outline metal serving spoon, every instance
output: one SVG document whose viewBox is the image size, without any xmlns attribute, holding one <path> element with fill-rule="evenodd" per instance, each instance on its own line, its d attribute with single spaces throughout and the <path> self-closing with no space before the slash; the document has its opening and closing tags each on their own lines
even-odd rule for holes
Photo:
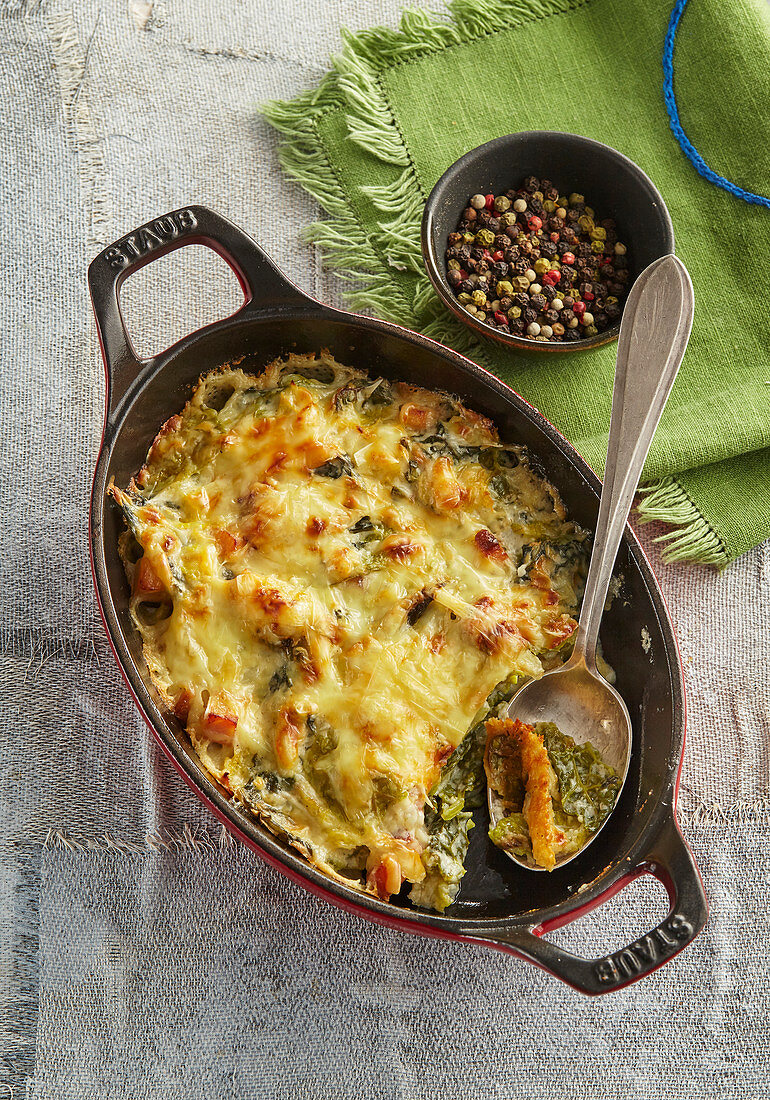
<svg viewBox="0 0 770 1100">
<path fill-rule="evenodd" d="M 573 652 L 566 664 L 523 686 L 512 699 L 507 715 L 528 724 L 549 721 L 580 744 L 590 741 L 624 784 L 628 769 L 632 742 L 631 720 L 623 699 L 597 671 L 596 652 L 598 633 L 619 544 L 646 456 L 681 362 L 691 330 L 694 305 L 693 288 L 686 268 L 674 255 L 667 255 L 651 263 L 635 281 L 626 303 L 620 329 L 605 474 L 592 553 Z M 492 826 L 503 817 L 501 799 L 488 788 L 488 801 Z M 557 868 L 566 865 L 589 845 L 602 829 L 597 830 L 579 851 L 557 863 Z M 531 870 L 545 870 L 520 860 L 509 851 L 508 855 L 520 865 Z"/>
</svg>

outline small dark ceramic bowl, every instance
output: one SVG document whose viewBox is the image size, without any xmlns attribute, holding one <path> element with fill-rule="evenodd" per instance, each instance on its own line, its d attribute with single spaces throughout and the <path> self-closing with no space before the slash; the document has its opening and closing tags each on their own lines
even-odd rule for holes
<svg viewBox="0 0 770 1100">
<path fill-rule="evenodd" d="M 445 255 L 448 235 L 455 230 L 472 194 L 499 194 L 516 187 L 529 175 L 551 179 L 563 193 L 577 192 L 586 196 L 587 203 L 596 210 L 598 219 L 613 218 L 617 223 L 619 239 L 627 246 L 631 282 L 654 260 L 674 251 L 673 226 L 662 197 L 646 174 L 631 160 L 606 145 L 578 135 L 560 132 L 530 131 L 503 136 L 470 151 L 452 165 L 437 182 L 426 203 L 422 224 L 422 251 L 429 278 L 447 307 L 477 334 L 507 346 L 534 351 L 565 352 L 593 348 L 618 338 L 620 321 L 597 335 L 570 343 L 541 341 L 509 334 L 478 321 L 461 306 L 447 281 Z"/>
</svg>

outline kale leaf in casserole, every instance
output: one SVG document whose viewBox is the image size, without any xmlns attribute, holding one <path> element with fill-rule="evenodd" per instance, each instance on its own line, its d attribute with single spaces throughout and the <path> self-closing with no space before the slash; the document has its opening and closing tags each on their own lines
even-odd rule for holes
<svg viewBox="0 0 770 1100">
<path fill-rule="evenodd" d="M 242 804 L 328 874 L 385 899 L 409 886 L 414 903 L 443 910 L 459 891 L 473 808 L 483 796 L 483 718 L 497 712 L 518 681 L 560 661 L 576 626 L 574 617 L 584 575 L 586 533 L 568 520 L 557 493 L 534 468 L 525 447 L 501 444 L 491 423 L 447 395 L 367 376 L 322 354 L 276 361 L 257 377 L 229 367 L 203 378 L 184 410 L 163 425 L 140 472 L 126 490 L 110 489 L 128 521 L 121 549 L 132 588 L 131 608 L 152 680 L 163 701 L 185 727 L 203 764 Z"/>
</svg>

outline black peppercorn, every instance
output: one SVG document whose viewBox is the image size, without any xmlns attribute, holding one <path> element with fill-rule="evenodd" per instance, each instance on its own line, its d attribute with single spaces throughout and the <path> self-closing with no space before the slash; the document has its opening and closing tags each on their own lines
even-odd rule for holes
<svg viewBox="0 0 770 1100">
<path fill-rule="evenodd" d="M 533 176 L 530 176 L 525 178 L 523 185 L 524 190 L 531 195 L 531 194 L 540 189 L 540 182 L 538 178 Z"/>
<path fill-rule="evenodd" d="M 539 216 L 543 211 L 543 205 L 541 200 L 530 196 L 529 203 L 529 210 L 534 214 Z"/>
<path fill-rule="evenodd" d="M 560 313 L 559 319 L 563 325 L 567 326 L 576 316 L 574 312 L 571 308 L 565 307 Z"/>
<path fill-rule="evenodd" d="M 509 238 L 505 235 L 504 231 L 495 236 L 494 243 L 494 251 L 500 251 L 509 246 L 510 242 Z"/>
<path fill-rule="evenodd" d="M 447 278 L 451 286 L 458 288 L 463 281 L 463 277 L 460 271 L 455 269 L 448 271 Z"/>
<path fill-rule="evenodd" d="M 477 217 L 477 212 L 474 208 L 470 206 L 463 211 L 463 220 L 468 223 L 472 223 L 476 221 Z"/>
<path fill-rule="evenodd" d="M 536 321 L 538 315 L 536 310 L 529 307 L 522 310 L 522 319 L 528 324 Z"/>
<path fill-rule="evenodd" d="M 474 283 L 469 280 L 471 279 L 466 279 L 459 284 L 458 288 L 461 292 L 470 294 L 474 291 L 475 287 Z"/>
<path fill-rule="evenodd" d="M 542 290 L 542 294 L 545 299 L 547 303 L 551 303 L 557 296 L 557 291 L 553 286 L 549 285 L 545 285 Z"/>
<path fill-rule="evenodd" d="M 513 305 L 513 301 L 512 297 L 506 295 L 500 298 L 500 308 L 501 312 L 507 313 L 509 309 L 511 309 Z"/>
<path fill-rule="evenodd" d="M 506 226 L 505 231 L 506 235 L 512 240 L 516 240 L 519 235 L 520 231 L 520 227 L 517 223 L 513 223 Z"/>
<path fill-rule="evenodd" d="M 544 310 L 547 306 L 546 300 L 542 294 L 530 295 L 530 301 L 533 308 L 540 312 Z"/>
<path fill-rule="evenodd" d="M 551 325 L 559 321 L 560 317 L 559 311 L 553 309 L 545 310 L 545 316 L 547 321 Z"/>
<path fill-rule="evenodd" d="M 557 253 L 557 245 L 553 242 L 549 240 L 541 242 L 540 251 L 541 256 L 549 259 L 553 259 Z"/>
<path fill-rule="evenodd" d="M 508 275 L 509 265 L 504 262 L 500 261 L 492 264 L 490 269 L 493 276 L 494 276 L 498 279 L 503 279 Z"/>
</svg>

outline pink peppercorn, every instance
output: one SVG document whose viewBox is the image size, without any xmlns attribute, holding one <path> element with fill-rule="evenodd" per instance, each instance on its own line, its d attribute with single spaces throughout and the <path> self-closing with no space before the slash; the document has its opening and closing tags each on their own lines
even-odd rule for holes
<svg viewBox="0 0 770 1100">
<path fill-rule="evenodd" d="M 575 261 L 575 255 L 571 252 L 565 252 L 561 258 L 562 263 L 570 265 L 574 265 Z"/>
<path fill-rule="evenodd" d="M 586 302 L 595 301 L 595 296 L 591 291 L 587 291 L 582 295 Z"/>
<path fill-rule="evenodd" d="M 552 270 L 545 273 L 542 277 L 542 284 L 549 285 L 555 286 L 561 280 L 561 273 L 557 270 Z"/>
<path fill-rule="evenodd" d="M 579 316 L 583 314 L 586 310 L 586 303 L 581 300 L 577 300 L 572 304 L 572 309 L 575 314 Z"/>
<path fill-rule="evenodd" d="M 495 320 L 499 324 L 503 324 L 508 325 L 508 319 L 506 315 L 500 311 L 496 311 L 494 315 Z"/>
<path fill-rule="evenodd" d="M 558 242 L 560 238 L 558 232 L 553 232 L 550 234 L 550 238 L 551 242 L 556 243 Z"/>
<path fill-rule="evenodd" d="M 534 215 L 528 219 L 528 226 L 531 232 L 536 232 L 542 229 L 542 219 L 535 215 Z"/>
<path fill-rule="evenodd" d="M 500 262 L 504 260 L 504 255 L 502 250 L 497 250 L 499 251 L 494 252 L 492 257 L 495 262 Z"/>
<path fill-rule="evenodd" d="M 487 210 L 491 210 L 493 206 L 495 197 L 492 193 L 485 195 L 485 206 Z"/>
</svg>

